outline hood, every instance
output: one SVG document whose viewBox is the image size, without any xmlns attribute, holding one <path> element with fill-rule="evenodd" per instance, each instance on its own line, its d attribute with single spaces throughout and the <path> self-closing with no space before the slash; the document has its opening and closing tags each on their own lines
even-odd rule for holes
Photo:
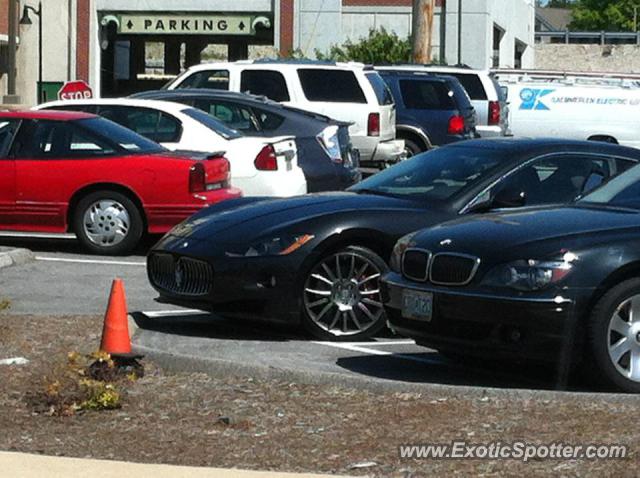
<svg viewBox="0 0 640 478">
<path fill-rule="evenodd" d="M 499 256 L 507 260 L 510 253 L 516 254 L 523 250 L 530 254 L 538 253 L 537 247 L 546 244 L 551 248 L 578 248 L 587 243 L 604 241 L 626 229 L 633 230 L 640 226 L 640 213 L 627 210 L 600 207 L 596 208 L 579 206 L 569 207 L 558 206 L 553 208 L 533 208 L 510 212 L 469 216 L 463 219 L 447 222 L 421 232 L 413 238 L 417 246 L 435 252 L 455 252 L 469 254 L 479 257 Z"/>
<path fill-rule="evenodd" d="M 356 215 L 364 209 L 386 211 L 397 208 L 406 209 L 416 204 L 402 199 L 349 192 L 336 192 L 332 193 L 320 193 L 281 199 L 267 198 L 243 198 L 227 201 L 208 207 L 185 221 L 174 229 L 170 234 L 201 240 L 205 239 L 220 240 L 236 240 L 242 238 L 251 239 L 263 234 L 300 222 L 320 217 L 324 218 L 336 213 L 352 212 Z"/>
</svg>

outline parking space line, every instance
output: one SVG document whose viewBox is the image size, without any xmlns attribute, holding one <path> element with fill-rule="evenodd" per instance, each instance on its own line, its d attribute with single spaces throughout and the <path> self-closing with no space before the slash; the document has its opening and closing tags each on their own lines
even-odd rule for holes
<svg viewBox="0 0 640 478">
<path fill-rule="evenodd" d="M 115 265 L 130 266 L 146 266 L 146 262 L 123 261 L 119 261 L 79 259 L 61 258 L 55 257 L 39 256 L 35 256 L 36 260 L 40 261 L 51 262 L 76 263 L 87 264 Z"/>
<path fill-rule="evenodd" d="M 173 310 L 149 311 L 144 311 L 140 313 L 150 318 L 156 318 L 169 316 L 174 315 L 178 316 L 187 315 L 191 315 L 210 314 L 206 311 L 195 309 L 175 309 Z"/>
<path fill-rule="evenodd" d="M 442 361 L 440 360 L 414 356 L 405 354 L 401 354 L 364 347 L 348 343 L 330 342 L 313 342 L 313 343 L 351 351 L 363 353 L 371 355 L 385 356 L 418 362 L 441 365 Z"/>
</svg>

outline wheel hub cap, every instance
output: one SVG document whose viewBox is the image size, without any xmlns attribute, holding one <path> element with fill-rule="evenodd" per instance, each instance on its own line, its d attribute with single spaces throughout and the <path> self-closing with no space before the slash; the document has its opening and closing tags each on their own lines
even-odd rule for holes
<svg viewBox="0 0 640 478">
<path fill-rule="evenodd" d="M 609 322 L 608 333 L 608 349 L 609 357 L 618 372 L 625 377 L 636 382 L 640 382 L 640 295 L 636 295 L 622 302 L 614 313 Z"/>
<path fill-rule="evenodd" d="M 380 297 L 379 285 L 380 269 L 368 258 L 355 252 L 341 252 L 328 257 L 317 264 L 306 279 L 303 298 L 304 306 L 308 315 L 318 327 L 336 336 L 353 335 L 367 330 L 377 323 L 383 315 L 383 308 Z"/>
<path fill-rule="evenodd" d="M 97 245 L 104 246 L 113 246 L 118 244 L 126 238 L 130 228 L 130 218 L 128 213 L 124 206 L 118 202 L 113 200 L 101 200 L 92 204 L 86 211 L 83 218 L 84 232 L 91 242 Z"/>
</svg>

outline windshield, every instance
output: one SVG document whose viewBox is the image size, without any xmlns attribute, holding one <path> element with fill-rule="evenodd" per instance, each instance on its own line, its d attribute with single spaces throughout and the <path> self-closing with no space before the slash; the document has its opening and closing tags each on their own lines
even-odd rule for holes
<svg viewBox="0 0 640 478">
<path fill-rule="evenodd" d="M 599 188 L 577 201 L 578 204 L 605 204 L 610 206 L 636 209 L 640 209 L 640 165 L 636 165 L 624 173 L 615 177 Z"/>
<path fill-rule="evenodd" d="M 211 130 L 228 140 L 236 139 L 243 136 L 240 132 L 227 126 L 216 118 L 198 109 L 192 108 L 188 108 L 181 111 L 183 113 L 199 122 Z"/>
<path fill-rule="evenodd" d="M 391 168 L 383 171 L 363 181 L 349 190 L 357 192 L 362 191 L 420 200 L 428 200 L 445 201 L 476 182 L 492 174 L 503 160 L 503 153 L 497 150 L 455 146 L 442 148 L 418 155 Z"/>
<path fill-rule="evenodd" d="M 151 154 L 166 151 L 164 147 L 138 134 L 131 130 L 109 120 L 101 117 L 79 120 L 80 125 L 91 130 L 95 134 L 111 142 L 132 153 L 141 154 Z"/>
</svg>

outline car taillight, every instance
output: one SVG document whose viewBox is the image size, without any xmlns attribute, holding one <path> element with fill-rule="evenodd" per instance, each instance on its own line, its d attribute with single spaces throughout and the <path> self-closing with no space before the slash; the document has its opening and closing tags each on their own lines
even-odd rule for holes
<svg viewBox="0 0 640 478">
<path fill-rule="evenodd" d="M 489 110 L 488 125 L 500 125 L 500 117 L 501 109 L 499 101 L 489 101 Z"/>
<path fill-rule="evenodd" d="M 380 113 L 370 113 L 368 117 L 368 136 L 380 136 Z"/>
<path fill-rule="evenodd" d="M 465 126 L 464 117 L 459 115 L 455 115 L 449 119 L 448 130 L 448 134 L 453 135 L 463 134 L 465 130 Z"/>
<path fill-rule="evenodd" d="M 254 164 L 257 169 L 261 171 L 276 171 L 278 167 L 275 151 L 272 145 L 265 145 L 262 149 L 258 154 L 254 160 Z"/>
<path fill-rule="evenodd" d="M 206 178 L 205 169 L 202 163 L 198 162 L 191 166 L 189 176 L 189 189 L 190 193 L 194 193 L 203 192 L 206 190 Z"/>
<path fill-rule="evenodd" d="M 228 188 L 230 181 L 230 163 L 224 156 L 218 155 L 208 157 L 205 161 L 199 161 L 190 168 L 189 183 L 189 192 L 196 193 L 221 189 Z"/>
</svg>

